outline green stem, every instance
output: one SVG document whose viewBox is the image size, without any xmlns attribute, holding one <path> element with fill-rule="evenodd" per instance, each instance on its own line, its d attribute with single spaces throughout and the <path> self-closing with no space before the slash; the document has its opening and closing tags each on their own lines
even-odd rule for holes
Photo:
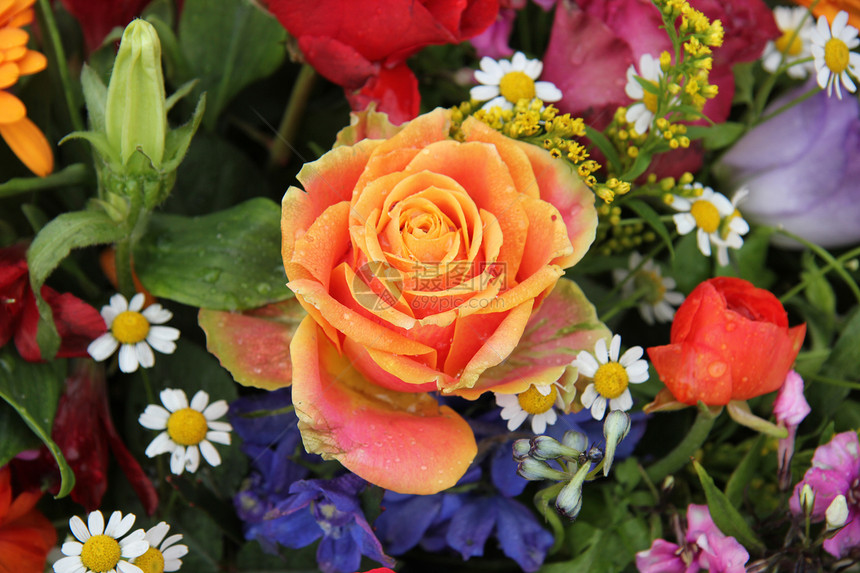
<svg viewBox="0 0 860 573">
<path fill-rule="evenodd" d="M 270 151 L 269 162 L 269 167 L 273 168 L 285 165 L 289 160 L 292 153 L 292 142 L 300 125 L 303 114 L 314 84 L 316 76 L 314 69 L 305 63 L 301 69 L 293 87 L 289 100 Z"/>
<path fill-rule="evenodd" d="M 783 229 L 777 228 L 776 231 L 793 240 L 804 245 L 822 259 L 829 263 L 829 266 L 836 271 L 845 282 L 854 295 L 859 304 L 860 302 L 860 288 L 842 264 L 829 252 L 820 246 L 804 238 L 789 232 Z"/>
<path fill-rule="evenodd" d="M 132 241 L 131 237 L 127 237 L 116 244 L 115 261 L 118 288 L 120 293 L 129 299 L 135 294 L 132 265 L 131 261 L 132 249 Z"/>
<path fill-rule="evenodd" d="M 817 88 L 808 91 L 801 96 L 783 105 L 776 110 L 761 118 L 753 124 L 756 125 L 763 123 L 776 116 L 799 104 L 822 91 L 822 88 Z"/>
<path fill-rule="evenodd" d="M 667 476 L 677 471 L 686 465 L 695 452 L 704 444 L 721 409 L 715 414 L 701 402 L 698 406 L 699 410 L 695 422 L 681 442 L 661 460 L 653 464 L 646 470 L 648 478 L 655 484 L 659 484 Z"/>
<path fill-rule="evenodd" d="M 59 77 L 70 121 L 74 131 L 84 131 L 85 127 L 79 114 L 74 91 L 70 77 L 66 58 L 60 35 L 49 0 L 38 0 L 39 25 L 48 48 Z"/>
<path fill-rule="evenodd" d="M 780 298 L 780 302 L 784 304 L 804 289 L 810 281 L 815 280 L 824 275 L 831 270 L 835 268 L 833 264 L 829 264 L 824 267 L 811 274 L 787 292 Z M 846 262 L 860 255 L 860 246 L 842 255 L 835 260 L 838 266 L 842 265 Z"/>
</svg>

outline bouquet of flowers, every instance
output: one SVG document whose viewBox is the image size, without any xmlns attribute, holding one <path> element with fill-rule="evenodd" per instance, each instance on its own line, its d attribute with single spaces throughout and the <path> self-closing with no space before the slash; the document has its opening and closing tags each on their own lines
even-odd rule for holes
<svg viewBox="0 0 860 573">
<path fill-rule="evenodd" d="M 392 0 L 388 2 L 317 0 L 0 0 L 0 355 L 0 571 L 75 573 L 194 571 L 401 572 L 431 570 L 721 572 L 860 571 L 860 380 L 860 102 L 860 7 L 834 0 L 772 6 L 762 0 Z"/>
</svg>

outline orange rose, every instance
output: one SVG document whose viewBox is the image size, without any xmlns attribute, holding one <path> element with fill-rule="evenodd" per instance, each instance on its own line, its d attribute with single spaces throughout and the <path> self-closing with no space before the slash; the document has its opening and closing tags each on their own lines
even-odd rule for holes
<svg viewBox="0 0 860 573">
<path fill-rule="evenodd" d="M 860 28 L 860 0 L 819 0 L 812 9 L 812 11 L 816 17 L 824 15 L 831 24 L 839 11 L 843 11 L 847 12 L 849 16 L 848 23 L 853 26 Z M 794 0 L 796 4 L 809 7 L 813 4 L 813 0 Z"/>
<path fill-rule="evenodd" d="M 597 221 L 593 195 L 568 165 L 539 147 L 509 139 L 471 117 L 462 124 L 462 141 L 451 139 L 450 111 L 439 109 L 398 128 L 390 125 L 381 114 L 363 114 L 339 136 L 336 148 L 303 168 L 298 177 L 305 190 L 291 186 L 282 202 L 282 254 L 290 287 L 308 314 L 297 327 L 293 300 L 242 314 L 202 310 L 200 318 L 210 348 L 240 383 L 270 388 L 293 383 L 293 398 L 306 450 L 335 459 L 366 480 L 397 492 L 430 494 L 455 485 L 476 455 L 475 437 L 466 421 L 428 392 L 474 399 L 486 392 L 521 393 L 533 385 L 558 381 L 578 349 L 588 348 L 607 332 L 574 282 L 558 278 L 585 253 L 594 237 Z M 289 364 L 285 359 L 284 342 L 291 339 Z"/>
</svg>

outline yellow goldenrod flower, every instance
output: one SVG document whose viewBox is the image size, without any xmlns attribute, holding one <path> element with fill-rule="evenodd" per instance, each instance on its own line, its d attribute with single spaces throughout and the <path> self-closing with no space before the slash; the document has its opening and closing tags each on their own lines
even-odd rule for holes
<svg viewBox="0 0 860 573">
<path fill-rule="evenodd" d="M 20 27 L 32 23 L 34 16 L 32 5 L 36 0 L 7 0 L 0 3 L 0 135 L 23 163 L 36 175 L 45 176 L 53 170 L 53 156 L 51 146 L 40 129 L 27 117 L 26 108 L 22 101 L 7 90 L 16 84 L 20 76 L 30 75 L 45 69 L 47 63 L 45 58 L 41 53 L 28 49 L 29 34 Z"/>
</svg>

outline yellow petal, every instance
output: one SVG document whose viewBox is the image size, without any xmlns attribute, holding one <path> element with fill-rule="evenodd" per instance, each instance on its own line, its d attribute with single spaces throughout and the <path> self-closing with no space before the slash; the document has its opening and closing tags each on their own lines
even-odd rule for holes
<svg viewBox="0 0 860 573">
<path fill-rule="evenodd" d="M 7 123 L 0 123 L 0 134 L 20 160 L 35 174 L 42 177 L 48 175 L 53 169 L 53 156 L 51 146 L 39 128 L 25 116 L 17 122 Z"/>
</svg>

